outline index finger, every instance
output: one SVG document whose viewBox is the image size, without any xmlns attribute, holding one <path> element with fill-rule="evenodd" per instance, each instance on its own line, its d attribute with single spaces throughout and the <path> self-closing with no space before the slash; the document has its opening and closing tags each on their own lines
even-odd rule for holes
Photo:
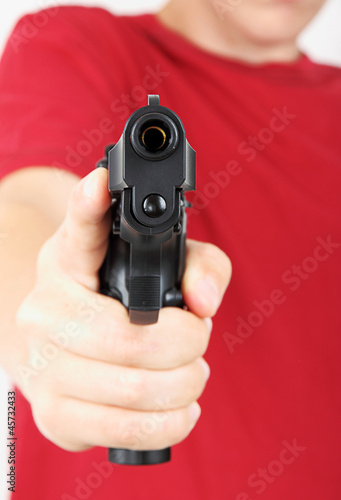
<svg viewBox="0 0 341 500">
<path fill-rule="evenodd" d="M 48 335 L 51 340 L 73 353 L 89 358 L 124 366 L 151 369 L 170 369 L 190 363 L 194 359 L 203 355 L 208 345 L 211 328 L 209 323 L 190 312 L 177 308 L 164 308 L 160 311 L 158 323 L 151 325 L 135 325 L 130 323 L 128 313 L 124 306 L 116 300 L 85 289 L 77 283 L 72 283 L 73 291 L 72 295 L 77 296 L 77 302 L 73 300 L 75 307 L 70 304 L 73 314 L 68 318 L 61 319 L 59 315 L 53 319 L 53 311 L 51 307 L 50 319 L 55 325 L 59 325 L 55 333 L 50 331 Z M 90 317 L 89 321 L 85 320 L 84 310 L 80 311 L 83 316 L 76 316 L 80 304 L 90 304 L 91 302 L 100 304 Z M 66 343 L 66 335 L 65 330 L 68 324 L 74 325 L 73 330 Z"/>
</svg>

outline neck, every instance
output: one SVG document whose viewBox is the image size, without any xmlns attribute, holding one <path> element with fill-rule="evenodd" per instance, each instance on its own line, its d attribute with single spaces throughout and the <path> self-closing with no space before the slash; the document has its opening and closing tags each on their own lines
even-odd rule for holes
<svg viewBox="0 0 341 500">
<path fill-rule="evenodd" d="M 195 45 L 211 53 L 253 64 L 261 64 L 274 62 L 285 63 L 293 62 L 300 57 L 300 52 L 294 39 L 275 41 L 259 40 L 238 30 L 228 18 L 220 19 L 212 4 L 208 1 L 203 2 L 196 0 L 172 0 L 156 15 L 160 22 Z"/>
</svg>

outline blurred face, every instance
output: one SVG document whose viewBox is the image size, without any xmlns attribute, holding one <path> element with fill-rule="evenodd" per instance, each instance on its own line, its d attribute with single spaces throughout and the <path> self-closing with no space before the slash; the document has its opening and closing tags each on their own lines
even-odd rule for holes
<svg viewBox="0 0 341 500">
<path fill-rule="evenodd" d="M 295 39 L 297 36 L 315 15 L 325 2 L 327 0 L 203 0 L 210 2 L 216 11 L 221 20 L 227 24 L 230 34 L 241 34 L 254 42 L 261 43 L 277 42 Z"/>
</svg>

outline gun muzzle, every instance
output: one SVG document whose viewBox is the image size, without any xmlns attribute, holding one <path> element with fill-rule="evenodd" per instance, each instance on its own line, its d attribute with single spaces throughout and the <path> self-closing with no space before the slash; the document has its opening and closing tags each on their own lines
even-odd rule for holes
<svg viewBox="0 0 341 500">
<path fill-rule="evenodd" d="M 162 125 L 162 123 L 158 124 L 159 123 L 145 127 L 142 131 L 141 140 L 142 144 L 148 151 L 152 152 L 161 150 L 167 146 L 167 134 Z"/>
</svg>

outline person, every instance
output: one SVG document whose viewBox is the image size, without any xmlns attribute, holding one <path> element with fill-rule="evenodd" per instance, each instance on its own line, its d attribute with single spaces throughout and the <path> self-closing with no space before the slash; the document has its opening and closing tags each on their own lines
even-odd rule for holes
<svg viewBox="0 0 341 500">
<path fill-rule="evenodd" d="M 8 474 L 15 500 L 134 499 L 270 500 L 336 500 L 340 498 L 340 296 L 341 240 L 339 216 L 341 206 L 340 139 L 341 72 L 338 68 L 312 62 L 297 46 L 296 37 L 323 5 L 324 0 L 171 0 L 159 13 L 119 17 L 99 8 L 55 7 L 22 18 L 13 31 L 0 64 L 0 116 L 1 350 L 0 361 L 15 386 L 15 466 Z M 107 144 L 117 141 L 131 112 L 147 103 L 147 94 L 160 94 L 160 103 L 179 114 L 198 159 L 198 187 L 190 198 L 186 268 L 182 288 L 188 310 L 163 308 L 156 326 L 130 325 L 126 310 L 119 302 L 99 294 L 98 272 L 107 248 L 110 200 L 105 169 L 92 170 Z M 130 447 L 147 450 L 173 446 L 171 463 L 136 468 L 108 463 L 106 447 Z M 209 375 L 209 385 L 200 398 Z"/>
</svg>

